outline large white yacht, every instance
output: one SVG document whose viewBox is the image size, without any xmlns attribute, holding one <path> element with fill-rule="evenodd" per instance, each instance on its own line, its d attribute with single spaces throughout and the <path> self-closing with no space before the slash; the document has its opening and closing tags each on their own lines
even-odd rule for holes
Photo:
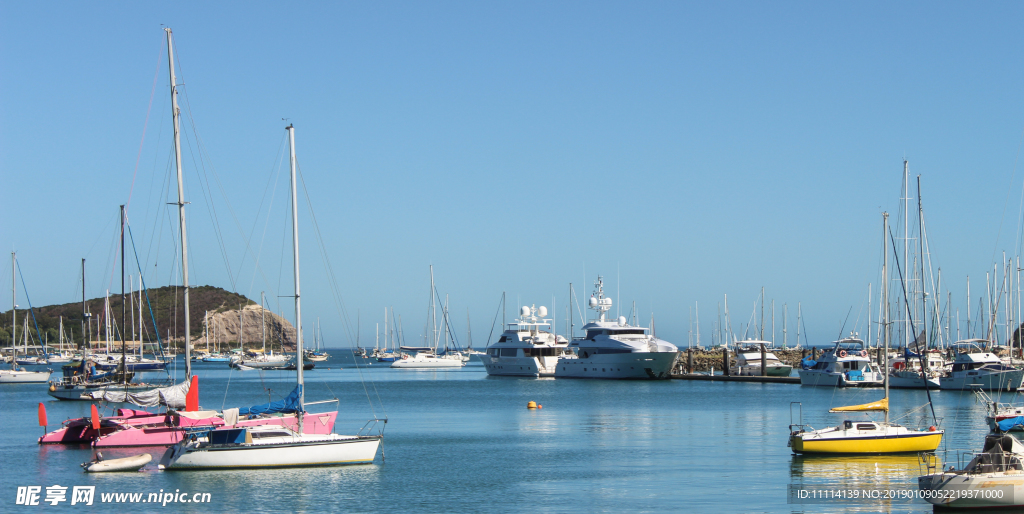
<svg viewBox="0 0 1024 514">
<path fill-rule="evenodd" d="M 811 367 L 799 370 L 801 385 L 840 387 L 859 386 L 882 386 L 884 381 L 884 376 L 880 369 L 872 363 L 863 340 L 858 338 L 852 333 L 850 337 L 836 341 L 833 349 L 826 349 Z"/>
<path fill-rule="evenodd" d="M 489 375 L 502 376 L 553 376 L 560 359 L 572 359 L 576 357 L 569 348 L 567 339 L 544 329 L 549 326 L 546 306 L 532 307 L 522 306 L 520 313 L 520 318 L 511 323 L 496 342 L 490 345 L 480 357 Z"/>
<path fill-rule="evenodd" d="M 563 358 L 558 362 L 555 372 L 556 378 L 649 379 L 667 379 L 679 353 L 677 346 L 647 333 L 647 328 L 629 325 L 623 316 L 614 321 L 605 320 L 605 313 L 612 308 L 612 300 L 603 296 L 603 281 L 600 275 L 595 285 L 596 290 L 589 301 L 589 307 L 598 313 L 598 318 L 584 325 L 585 338 L 572 340 L 569 347 L 575 351 L 576 358 Z"/>
</svg>

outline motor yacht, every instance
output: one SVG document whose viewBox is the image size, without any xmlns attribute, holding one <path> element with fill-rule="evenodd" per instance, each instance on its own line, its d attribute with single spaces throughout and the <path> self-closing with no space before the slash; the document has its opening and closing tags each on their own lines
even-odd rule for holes
<svg viewBox="0 0 1024 514">
<path fill-rule="evenodd" d="M 864 342 L 852 333 L 850 337 L 836 341 L 833 348 L 824 350 L 823 354 L 808 368 L 799 370 L 801 385 L 839 387 L 862 386 L 882 386 L 884 381 L 884 374 L 872 362 Z"/>
<path fill-rule="evenodd" d="M 612 300 L 603 295 L 603 279 L 599 276 L 595 284 L 595 291 L 589 301 L 589 308 L 597 312 L 597 318 L 583 326 L 586 335 L 582 338 L 574 339 L 569 345 L 577 357 L 559 359 L 555 372 L 555 378 L 649 379 L 667 379 L 679 355 L 677 346 L 648 334 L 648 328 L 628 324 L 626 318 L 621 316 L 615 321 L 606 320 L 606 312 L 612 308 Z"/>
<path fill-rule="evenodd" d="M 490 345 L 480 358 L 490 376 L 554 376 L 556 368 L 560 359 L 572 359 L 576 357 L 570 349 L 566 338 L 554 334 L 547 330 L 550 320 L 543 317 L 547 315 L 546 307 L 522 306 L 520 313 L 520 318 L 509 324 L 507 329 L 502 333 L 497 342 Z"/>
</svg>

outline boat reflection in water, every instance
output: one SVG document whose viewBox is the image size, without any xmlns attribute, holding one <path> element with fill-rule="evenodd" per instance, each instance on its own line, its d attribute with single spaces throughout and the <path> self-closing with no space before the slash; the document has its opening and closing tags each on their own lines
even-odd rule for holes
<svg viewBox="0 0 1024 514">
<path fill-rule="evenodd" d="M 903 512 L 912 506 L 921 506 L 920 500 L 915 500 L 913 494 L 917 488 L 916 481 L 922 470 L 939 462 L 938 458 L 932 453 L 916 454 L 826 456 L 814 455 L 793 455 L 790 468 L 789 502 L 796 504 L 818 504 L 832 509 L 839 508 L 845 512 Z M 861 496 L 857 498 L 796 499 L 796 490 L 812 492 L 846 491 Z"/>
</svg>

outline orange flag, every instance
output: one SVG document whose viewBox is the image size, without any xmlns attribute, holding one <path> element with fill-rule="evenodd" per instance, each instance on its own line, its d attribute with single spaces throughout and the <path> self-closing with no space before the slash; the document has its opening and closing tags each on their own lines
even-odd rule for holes
<svg viewBox="0 0 1024 514">
<path fill-rule="evenodd" d="M 100 428 L 100 420 L 97 408 L 95 404 L 91 404 L 91 417 L 92 425 L 93 429 L 98 431 Z"/>
<path fill-rule="evenodd" d="M 41 401 L 38 406 L 38 419 L 39 425 L 45 427 L 48 425 L 47 421 L 47 417 L 46 410 L 44 405 Z"/>
<path fill-rule="evenodd" d="M 190 387 L 186 396 L 186 406 L 185 411 L 187 412 L 198 411 L 198 395 L 199 391 L 198 380 L 198 376 L 192 375 Z"/>
</svg>

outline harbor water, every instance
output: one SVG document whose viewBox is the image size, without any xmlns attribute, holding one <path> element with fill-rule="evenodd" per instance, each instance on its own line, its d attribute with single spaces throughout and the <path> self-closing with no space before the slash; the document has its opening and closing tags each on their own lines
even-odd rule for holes
<svg viewBox="0 0 1024 514">
<path fill-rule="evenodd" d="M 742 383 L 674 380 L 622 381 L 489 377 L 477 361 L 456 370 L 396 370 L 364 358 L 359 368 L 348 350 L 331 350 L 333 357 L 306 374 L 307 402 L 339 397 L 336 433 L 353 434 L 375 415 L 387 419 L 382 455 L 371 465 L 290 469 L 170 472 L 156 470 L 155 462 L 137 473 L 84 474 L 79 464 L 92 459 L 90 447 L 38 446 L 37 404 L 45 403 L 51 431 L 65 419 L 89 415 L 90 403 L 53 401 L 42 384 L 6 385 L 0 391 L 0 477 L 0 511 L 76 511 L 147 512 L 171 509 L 189 512 L 490 512 L 670 512 L 931 512 L 924 500 L 794 503 L 790 487 L 851 487 L 915 491 L 920 468 L 918 456 L 795 457 L 787 446 L 788 426 L 802 413 L 804 422 L 818 428 L 835 425 L 845 417 L 826 413 L 829 407 L 868 402 L 881 397 L 881 389 L 833 389 L 784 384 Z M 232 371 L 223 363 L 198 363 L 193 370 L 200 378 L 200 405 L 208 410 L 252 405 L 282 398 L 295 386 L 294 371 Z M 946 467 L 957 464 L 956 450 L 979 451 L 986 433 L 985 408 L 970 392 L 933 391 L 935 411 L 945 431 Z M 892 419 L 913 428 L 932 425 L 924 391 L 892 390 Z M 166 507 L 145 503 L 150 493 L 209 494 L 209 503 L 169 503 Z M 15 505 L 18 487 L 42 486 L 39 507 Z M 94 506 L 70 505 L 73 486 L 95 486 Z M 142 493 L 142 504 L 101 502 L 103 493 Z M 149 452 L 158 460 L 163 449 L 104 449 L 106 459 Z M 67 500 L 52 506 L 44 501 L 47 486 L 67 486 Z M 331 404 L 310 406 L 310 411 L 331 410 Z M 541 404 L 541 409 L 527 410 L 529 400 Z M 174 372 L 183 377 L 181 356 Z M 1000 401 L 1016 400 L 1005 392 Z M 844 418 L 864 419 L 863 413 Z"/>
</svg>

